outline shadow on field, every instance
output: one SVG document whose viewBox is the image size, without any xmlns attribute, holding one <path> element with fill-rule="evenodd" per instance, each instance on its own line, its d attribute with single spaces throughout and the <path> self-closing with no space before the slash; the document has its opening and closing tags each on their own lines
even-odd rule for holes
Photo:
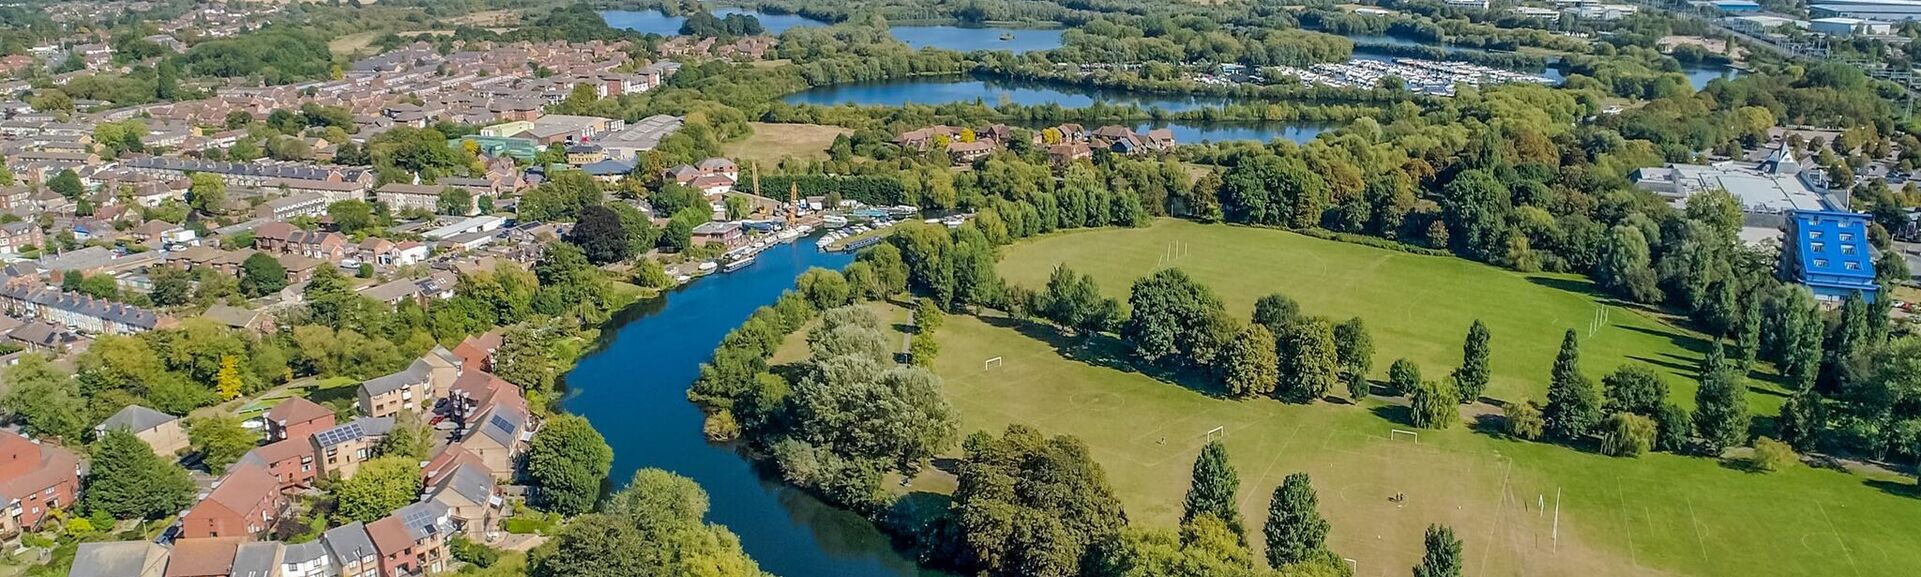
<svg viewBox="0 0 1921 577">
<path fill-rule="evenodd" d="M 1104 334 L 1096 334 L 1070 337 L 1047 325 L 1003 316 L 979 316 L 982 321 L 993 326 L 1015 330 L 1021 334 L 1047 344 L 1063 358 L 1118 371 L 1138 373 L 1163 382 L 1172 383 L 1212 397 L 1225 397 L 1224 392 L 1208 379 L 1186 372 L 1136 364 L 1128 355 L 1126 345 L 1116 337 Z"/>
<path fill-rule="evenodd" d="M 1866 479 L 1863 484 L 1878 489 L 1886 493 L 1897 496 L 1911 498 L 1921 498 L 1921 487 L 1914 482 L 1904 482 L 1875 479 Z"/>
<path fill-rule="evenodd" d="M 1396 404 L 1387 404 L 1370 408 L 1369 412 L 1381 418 L 1400 425 L 1415 426 L 1412 419 L 1412 411 L 1409 406 Z"/>
<path fill-rule="evenodd" d="M 1698 364 L 1682 362 L 1685 358 L 1669 353 L 1664 353 L 1659 357 L 1654 357 L 1642 355 L 1629 355 L 1628 358 L 1636 361 L 1671 370 L 1681 374 L 1692 374 L 1698 371 Z"/>
<path fill-rule="evenodd" d="M 1668 339 L 1671 344 L 1700 355 L 1706 355 L 1711 348 L 1711 344 L 1706 340 L 1687 334 L 1674 331 L 1637 326 L 1620 325 L 1616 327 L 1626 330 Z"/>
<path fill-rule="evenodd" d="M 1538 274 L 1524 276 L 1527 281 L 1540 286 L 1585 295 L 1609 305 L 1639 308 L 1639 304 L 1620 300 L 1613 295 L 1602 290 L 1593 281 L 1570 279 Z"/>
</svg>

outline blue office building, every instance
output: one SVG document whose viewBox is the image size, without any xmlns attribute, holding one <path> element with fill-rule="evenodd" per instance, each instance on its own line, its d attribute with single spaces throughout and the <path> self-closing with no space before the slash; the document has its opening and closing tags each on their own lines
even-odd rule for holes
<svg viewBox="0 0 1921 577">
<path fill-rule="evenodd" d="M 1786 276 L 1809 287 L 1817 298 L 1824 300 L 1841 300 L 1858 291 L 1871 303 L 1878 290 L 1874 268 L 1874 251 L 1868 240 L 1868 217 L 1863 214 L 1835 211 L 1794 211 L 1789 214 L 1788 227 L 1782 254 L 1782 267 Z"/>
<path fill-rule="evenodd" d="M 1761 6 L 1756 2 L 1748 0 L 1715 0 L 1709 3 L 1723 13 L 1736 14 L 1740 14 L 1757 13 L 1761 11 Z"/>
</svg>

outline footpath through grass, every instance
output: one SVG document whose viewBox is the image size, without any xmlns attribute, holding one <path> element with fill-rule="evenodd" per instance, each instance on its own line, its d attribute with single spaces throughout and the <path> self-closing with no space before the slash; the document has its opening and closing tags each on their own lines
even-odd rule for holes
<svg viewBox="0 0 1921 577">
<path fill-rule="evenodd" d="M 1346 404 L 1289 405 L 1270 400 L 1229 400 L 1136 373 L 1113 338 L 1065 339 L 1050 329 L 990 315 L 982 318 L 955 315 L 936 336 L 942 350 L 935 367 L 968 432 L 1021 423 L 1085 439 L 1108 473 L 1135 524 L 1171 527 L 1177 520 L 1192 461 L 1212 430 L 1221 428 L 1241 477 L 1244 522 L 1258 532 L 1271 491 L 1288 472 L 1310 472 L 1333 527 L 1330 546 L 1358 563 L 1358 575 L 1405 575 L 1421 556 L 1421 529 L 1431 522 L 1451 524 L 1466 541 L 1466 574 L 1479 576 L 1750 575 L 1868 576 L 1912 574 L 1921 564 L 1921 504 L 1911 480 L 1867 477 L 1802 467 L 1768 476 L 1737 471 L 1708 459 L 1655 454 L 1636 459 L 1611 458 L 1557 445 L 1508 441 L 1464 426 L 1390 439 L 1392 429 L 1406 429 L 1398 399 Z M 1366 318 L 1378 348 L 1377 375 L 1394 357 L 1409 356 L 1435 377 L 1458 363 L 1460 339 L 1473 318 L 1486 320 L 1494 335 L 1494 398 L 1541 397 L 1560 333 L 1572 325 L 1584 329 L 1597 304 L 1573 277 L 1521 275 L 1454 259 L 1418 256 L 1271 231 L 1169 222 L 1148 229 L 1089 231 L 1029 241 L 1008 249 L 1000 270 L 1012 282 L 1039 288 L 1056 261 L 1094 275 L 1111 295 L 1124 297 L 1130 282 L 1168 259 L 1220 292 L 1236 317 L 1248 314 L 1255 299 L 1274 290 L 1292 295 L 1309 315 Z M 1646 362 L 1665 369 L 1676 400 L 1690 400 L 1694 386 L 1688 374 L 1702 344 L 1695 336 L 1647 316 L 1616 307 L 1607 326 L 1583 342 L 1583 368 L 1597 377 L 1626 361 Z M 1755 393 L 1759 407 L 1779 404 Z M 992 369 L 982 363 L 991 356 L 1004 359 Z"/>
</svg>

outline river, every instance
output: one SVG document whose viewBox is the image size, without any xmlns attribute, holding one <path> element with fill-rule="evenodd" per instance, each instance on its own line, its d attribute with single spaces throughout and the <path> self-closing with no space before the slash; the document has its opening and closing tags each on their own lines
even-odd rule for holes
<svg viewBox="0 0 1921 577">
<path fill-rule="evenodd" d="M 694 479 L 711 495 L 708 521 L 723 524 L 739 535 L 744 549 L 763 569 L 783 577 L 913 577 L 941 575 L 919 569 L 911 559 L 892 549 L 889 538 L 857 514 L 837 509 L 761 473 L 757 467 L 731 447 L 707 443 L 702 433 L 703 416 L 684 394 L 724 335 L 759 307 L 773 302 L 809 267 L 841 268 L 852 262 L 851 254 L 821 252 L 810 239 L 764 251 L 748 268 L 695 281 L 687 287 L 635 305 L 620 314 L 602 346 L 581 359 L 565 379 L 570 394 L 563 404 L 567 411 L 586 417 L 615 449 L 612 480 L 622 486 L 639 467 L 662 468 Z"/>
<path fill-rule="evenodd" d="M 929 47 L 963 52 L 980 51 L 1009 51 L 1017 54 L 1056 49 L 1064 44 L 1062 29 L 1037 29 L 990 27 L 898 25 L 890 27 L 890 33 L 897 39 L 916 49 Z M 668 36 L 676 35 L 685 20 L 684 16 L 669 16 L 657 10 L 611 10 L 598 12 L 610 27 Z M 768 34 L 778 35 L 794 27 L 826 25 L 830 23 L 795 14 L 774 14 L 738 8 L 717 8 L 712 11 L 716 16 L 724 17 L 730 14 L 744 14 L 756 17 Z"/>
</svg>

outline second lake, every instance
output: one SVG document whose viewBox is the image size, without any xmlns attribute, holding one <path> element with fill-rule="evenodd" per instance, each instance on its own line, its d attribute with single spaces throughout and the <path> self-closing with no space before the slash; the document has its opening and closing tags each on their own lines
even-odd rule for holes
<svg viewBox="0 0 1921 577">
<path fill-rule="evenodd" d="M 913 48 L 935 48 L 965 52 L 978 51 L 1008 51 L 1016 53 L 1051 50 L 1063 45 L 1063 30 L 991 27 L 936 26 L 899 25 L 890 27 L 890 34 Z M 685 20 L 685 16 L 670 16 L 657 10 L 610 10 L 598 12 L 610 27 L 666 36 L 677 35 Z M 755 16 L 768 34 L 777 35 L 795 27 L 824 26 L 830 23 L 795 14 L 776 14 L 736 8 L 716 8 L 711 12 L 721 18 L 734 13 Z"/>
<path fill-rule="evenodd" d="M 936 105 L 977 101 L 987 105 L 1016 104 L 1031 106 L 1055 105 L 1064 108 L 1085 108 L 1096 104 L 1129 105 L 1172 112 L 1221 107 L 1234 101 L 1227 97 L 1165 95 L 1044 83 L 958 77 L 924 77 L 876 82 L 830 85 L 792 94 L 785 98 L 786 103 L 826 106 L 849 104 L 868 106 Z M 1300 122 L 1214 122 L 1169 121 L 1131 124 L 1134 129 L 1167 128 L 1173 131 L 1177 141 L 1184 143 L 1239 140 L 1269 141 L 1279 137 L 1303 143 L 1330 127 L 1323 124 Z"/>
</svg>

